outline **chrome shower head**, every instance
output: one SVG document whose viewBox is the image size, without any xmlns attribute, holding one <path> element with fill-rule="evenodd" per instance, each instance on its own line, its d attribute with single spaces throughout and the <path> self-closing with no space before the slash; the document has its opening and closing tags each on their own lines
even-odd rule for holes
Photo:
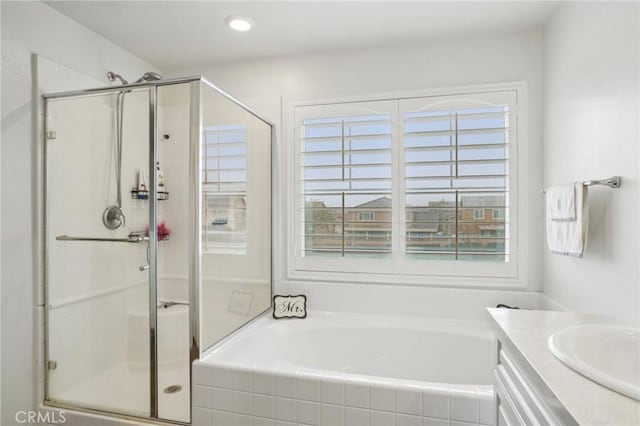
<svg viewBox="0 0 640 426">
<path fill-rule="evenodd" d="M 119 79 L 122 85 L 124 85 L 128 84 L 128 81 L 122 77 L 122 76 L 111 71 L 109 71 L 108 70 L 107 75 L 108 80 L 113 82 L 114 81 L 117 79 Z"/>
<path fill-rule="evenodd" d="M 153 72 L 147 72 L 140 78 L 135 82 L 138 83 L 151 81 L 155 81 L 162 80 L 162 76 L 160 74 Z"/>
</svg>

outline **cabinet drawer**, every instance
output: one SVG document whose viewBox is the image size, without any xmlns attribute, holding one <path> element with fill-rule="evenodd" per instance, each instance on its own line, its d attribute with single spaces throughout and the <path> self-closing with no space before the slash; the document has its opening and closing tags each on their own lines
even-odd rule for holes
<svg viewBox="0 0 640 426">
<path fill-rule="evenodd" d="M 497 370 L 494 373 L 494 386 L 496 394 L 497 416 L 497 426 L 526 426 L 524 421 L 500 377 Z"/>
<path fill-rule="evenodd" d="M 559 426 L 563 424 L 553 413 L 535 387 L 531 385 L 516 362 L 506 350 L 502 349 L 499 352 L 499 363 L 496 372 L 504 387 L 527 425 L 546 425 Z"/>
<path fill-rule="evenodd" d="M 541 425 L 548 425 L 559 426 L 563 424 L 554 414 L 545 402 L 543 397 L 540 393 L 528 380 L 517 363 L 509 353 L 503 349 L 499 354 L 498 367 L 502 367 L 502 373 L 507 376 L 514 387 L 522 397 L 522 404 L 525 404 L 532 416 L 531 421 Z"/>
</svg>

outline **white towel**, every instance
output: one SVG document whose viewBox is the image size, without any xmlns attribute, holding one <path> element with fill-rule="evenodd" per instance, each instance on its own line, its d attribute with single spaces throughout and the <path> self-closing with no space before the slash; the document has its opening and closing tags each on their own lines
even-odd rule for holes
<svg viewBox="0 0 640 426">
<path fill-rule="evenodd" d="M 572 186 L 574 190 L 575 219 L 562 221 L 554 220 L 550 216 L 550 209 L 549 202 L 552 201 L 550 197 L 551 193 L 547 192 L 547 216 L 546 220 L 547 240 L 549 249 L 554 253 L 569 256 L 582 257 L 587 244 L 588 220 L 588 187 L 583 185 L 583 182 L 579 182 Z"/>
<path fill-rule="evenodd" d="M 553 221 L 563 222 L 576 220 L 576 192 L 575 185 L 571 184 L 572 185 L 564 185 L 550 188 L 546 190 L 546 206 L 547 218 Z"/>
</svg>

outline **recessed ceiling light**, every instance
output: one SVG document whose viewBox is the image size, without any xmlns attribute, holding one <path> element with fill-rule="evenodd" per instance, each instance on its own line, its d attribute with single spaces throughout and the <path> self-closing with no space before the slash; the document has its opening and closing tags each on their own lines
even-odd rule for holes
<svg viewBox="0 0 640 426">
<path fill-rule="evenodd" d="M 242 32 L 246 32 L 251 30 L 254 25 L 254 21 L 250 18 L 242 16 L 237 16 L 229 16 L 225 19 L 225 23 L 232 29 L 236 31 Z"/>
</svg>

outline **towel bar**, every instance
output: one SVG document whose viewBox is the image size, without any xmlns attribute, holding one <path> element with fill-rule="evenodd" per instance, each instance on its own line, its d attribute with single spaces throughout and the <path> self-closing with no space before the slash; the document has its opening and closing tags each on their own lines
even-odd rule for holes
<svg viewBox="0 0 640 426">
<path fill-rule="evenodd" d="M 618 189 L 621 185 L 621 176 L 614 176 L 609 178 L 600 180 L 588 180 L 583 182 L 583 186 L 591 186 L 600 185 L 609 187 L 613 189 Z M 542 193 L 546 192 L 543 188 Z"/>
</svg>

